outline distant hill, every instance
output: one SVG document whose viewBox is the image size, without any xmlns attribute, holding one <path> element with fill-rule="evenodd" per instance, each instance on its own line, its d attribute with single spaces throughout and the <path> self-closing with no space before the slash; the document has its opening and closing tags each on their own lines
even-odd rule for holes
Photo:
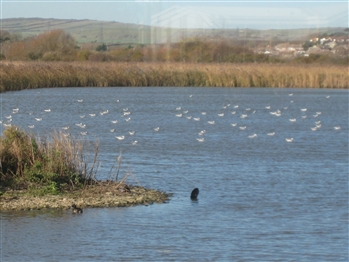
<svg viewBox="0 0 349 262">
<path fill-rule="evenodd" d="M 11 33 L 19 34 L 23 38 L 34 36 L 53 29 L 61 29 L 70 34 L 75 38 L 78 43 L 95 43 L 93 42 L 112 44 L 129 44 L 172 43 L 177 42 L 184 38 L 197 36 L 209 39 L 215 39 L 219 38 L 262 41 L 304 41 L 310 36 L 314 36 L 326 33 L 330 34 L 338 32 L 343 32 L 345 28 L 317 28 L 303 29 L 281 30 L 258 30 L 235 28 L 237 29 L 181 29 L 175 28 L 153 27 L 144 25 L 130 24 L 111 21 L 84 20 L 64 19 L 24 18 L 11 18 L 9 19 L 2 19 L 2 29 Z"/>
<path fill-rule="evenodd" d="M 138 26 L 134 24 L 128 24 L 116 22 L 110 22 L 91 20 L 76 20 L 72 19 L 68 20 L 62 19 L 25 18 L 13 18 L 11 19 L 2 19 L 2 29 L 10 32 L 20 34 L 23 38 L 37 35 L 50 30 L 57 29 L 61 29 L 70 34 L 75 38 L 78 43 L 102 42 L 107 43 L 135 43 L 139 42 L 140 29 L 143 29 L 143 39 L 145 43 L 150 43 L 150 26 Z"/>
</svg>

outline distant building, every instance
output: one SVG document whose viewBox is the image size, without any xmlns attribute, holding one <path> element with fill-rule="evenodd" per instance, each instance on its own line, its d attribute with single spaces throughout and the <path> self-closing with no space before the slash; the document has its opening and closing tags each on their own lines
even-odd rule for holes
<svg viewBox="0 0 349 262">
<path fill-rule="evenodd" d="M 320 50 L 321 52 L 321 48 L 319 48 L 319 47 L 315 45 L 315 46 L 309 48 L 307 52 L 308 56 L 310 54 L 314 54 L 319 52 Z"/>
<path fill-rule="evenodd" d="M 347 45 L 337 45 L 339 46 L 335 46 L 332 50 L 331 52 L 334 54 L 344 56 L 348 56 L 349 52 L 348 47 Z"/>
<path fill-rule="evenodd" d="M 337 45 L 336 41 L 332 41 L 330 42 L 325 44 L 325 46 L 330 47 L 328 48 L 332 49 Z"/>
<path fill-rule="evenodd" d="M 303 46 L 300 44 L 299 44 L 282 43 L 275 46 L 275 50 L 279 53 L 279 55 L 286 57 L 299 56 L 304 50 Z"/>
</svg>

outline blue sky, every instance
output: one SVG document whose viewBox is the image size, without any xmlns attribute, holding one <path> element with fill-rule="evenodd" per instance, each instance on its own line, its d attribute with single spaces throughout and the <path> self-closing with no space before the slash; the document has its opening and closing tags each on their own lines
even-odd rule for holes
<svg viewBox="0 0 349 262">
<path fill-rule="evenodd" d="M 302 28 L 319 27 L 348 27 L 348 1 L 283 1 L 279 0 L 269 1 L 151 1 L 144 0 L 130 1 L 124 0 L 116 1 L 110 0 L 92 1 L 72 0 L 74 1 L 58 0 L 45 1 L 39 0 L 32 1 L 22 0 L 1 0 L 1 18 L 35 17 L 65 19 L 87 19 L 151 25 L 191 28 L 244 28 L 267 29 Z"/>
</svg>

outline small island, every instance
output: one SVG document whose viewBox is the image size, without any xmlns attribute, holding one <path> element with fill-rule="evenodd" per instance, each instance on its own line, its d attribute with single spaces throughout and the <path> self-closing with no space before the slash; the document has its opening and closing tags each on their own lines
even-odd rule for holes
<svg viewBox="0 0 349 262">
<path fill-rule="evenodd" d="M 127 186 L 131 191 L 124 191 L 125 184 L 102 182 L 95 183 L 97 184 L 87 186 L 83 189 L 70 192 L 66 192 L 55 195 L 47 194 L 49 195 L 36 196 L 31 194 L 26 190 L 8 190 L 0 196 L 0 211 L 19 210 L 38 210 L 46 208 L 59 209 L 69 209 L 74 202 L 80 207 L 84 208 L 107 207 L 127 207 L 137 205 L 150 205 L 154 203 L 166 203 L 169 199 L 170 195 L 164 192 L 137 186 Z"/>
<path fill-rule="evenodd" d="M 109 180 L 103 181 L 95 180 L 98 144 L 93 145 L 94 154 L 93 158 L 95 162 L 85 163 L 86 156 L 82 154 L 87 150 L 83 142 L 57 132 L 46 138 L 38 139 L 14 126 L 4 130 L 4 135 L 0 139 L 1 167 L 0 178 L 1 182 L 0 193 L 0 211 L 17 210 L 37 210 L 45 208 L 62 209 L 68 209 L 74 204 L 82 208 L 93 207 L 123 207 L 137 205 L 149 205 L 155 203 L 163 203 L 169 200 L 170 195 L 164 192 L 137 186 L 126 185 L 125 181 L 129 175 L 128 173 L 118 181 L 118 175 L 122 159 L 118 156 L 116 172 L 110 174 Z"/>
</svg>

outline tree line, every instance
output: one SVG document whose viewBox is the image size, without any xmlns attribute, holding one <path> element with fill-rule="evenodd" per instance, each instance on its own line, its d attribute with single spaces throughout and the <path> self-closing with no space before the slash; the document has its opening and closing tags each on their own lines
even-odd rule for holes
<svg viewBox="0 0 349 262">
<path fill-rule="evenodd" d="M 12 61 L 88 61 L 101 62 L 105 61 L 122 62 L 177 62 L 200 63 L 249 63 L 253 62 L 262 63 L 282 63 L 286 62 L 303 63 L 325 63 L 348 64 L 348 57 L 342 58 L 319 55 L 311 55 L 308 57 L 301 57 L 290 59 L 286 59 L 276 56 L 272 56 L 265 54 L 255 53 L 253 46 L 256 43 L 244 41 L 228 41 L 223 39 L 209 40 L 202 38 L 190 38 L 184 39 L 177 43 L 172 43 L 152 45 L 131 45 L 120 47 L 107 46 L 104 42 L 93 48 L 84 48 L 81 44 L 80 46 L 72 36 L 62 30 L 58 29 L 21 40 L 18 36 L 9 33 L 5 31 L 0 31 L 0 40 L 1 48 L 0 59 Z"/>
</svg>

